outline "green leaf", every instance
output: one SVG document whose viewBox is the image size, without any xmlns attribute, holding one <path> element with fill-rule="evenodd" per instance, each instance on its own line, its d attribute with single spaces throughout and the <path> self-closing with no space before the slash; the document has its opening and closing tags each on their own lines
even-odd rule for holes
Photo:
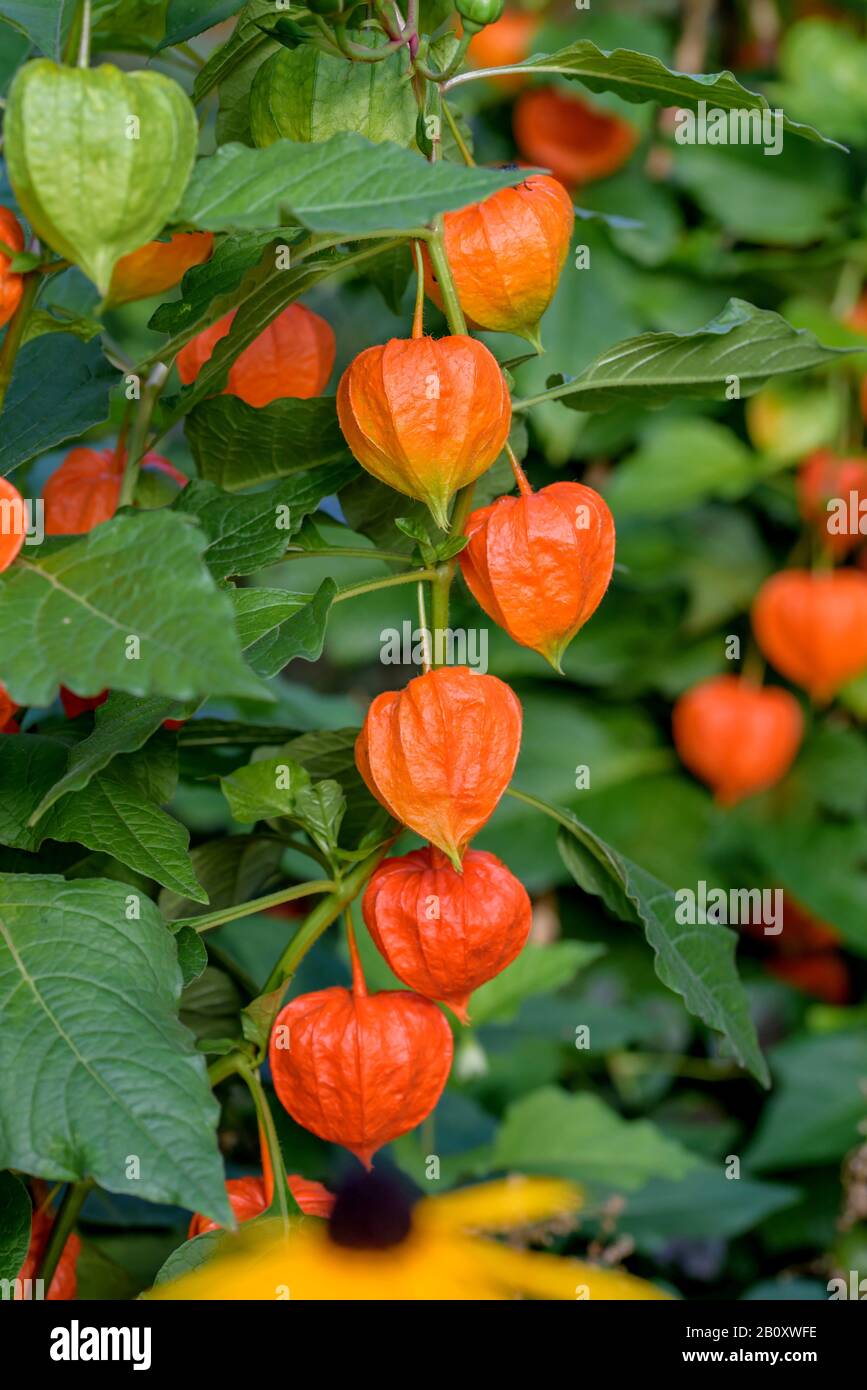
<svg viewBox="0 0 867 1390">
<path fill-rule="evenodd" d="M 601 897 L 607 908 L 623 921 L 641 924 L 655 955 L 655 970 L 662 983 L 681 996 L 688 1010 L 725 1038 L 741 1066 L 750 1071 L 764 1086 L 769 1084 L 767 1065 L 759 1047 L 746 996 L 735 966 L 736 934 L 725 927 L 681 924 L 676 919 L 676 898 L 669 887 L 616 852 L 569 813 L 560 813 L 562 828 L 558 836 L 558 848 L 573 877 L 584 891 Z"/>
<path fill-rule="evenodd" d="M 198 137 L 194 108 L 180 86 L 167 76 L 151 71 L 124 72 L 106 63 L 96 68 L 66 68 L 41 58 L 22 67 L 11 86 L 5 115 L 4 148 L 10 180 L 18 201 L 33 230 L 58 253 L 81 267 L 105 295 L 115 262 L 157 235 L 174 211 L 192 168 Z"/>
<path fill-rule="evenodd" d="M 180 1007 L 180 1021 L 198 1040 L 228 1037 L 241 1038 L 241 1023 L 240 1019 L 241 997 L 233 980 L 225 973 L 210 965 L 183 990 Z"/>
<path fill-rule="evenodd" d="M 780 82 L 772 84 L 770 95 L 772 100 L 783 103 L 801 117 L 818 123 L 836 138 L 862 147 L 867 141 L 867 46 L 850 25 L 830 22 L 830 17 L 801 20 L 790 26 L 782 36 L 779 54 Z"/>
<path fill-rule="evenodd" d="M 720 1167 L 701 1165 L 675 1180 L 662 1176 L 652 1179 L 637 1193 L 628 1196 L 618 1220 L 618 1227 L 635 1240 L 639 1250 L 656 1255 L 677 1239 L 694 1240 L 730 1239 L 756 1229 L 767 1217 L 796 1203 L 800 1194 L 797 1188 L 757 1180 L 742 1174 L 736 1179 L 729 1179 Z"/>
<path fill-rule="evenodd" d="M 234 29 L 225 43 L 214 51 L 196 77 L 193 96 L 197 105 L 215 87 L 222 87 L 237 70 L 249 62 L 258 48 L 269 53 L 271 42 L 266 31 L 277 26 L 283 15 L 275 9 L 274 0 L 247 0 Z"/>
<path fill-rule="evenodd" d="M 745 1157 L 750 1167 L 758 1170 L 799 1168 L 839 1161 L 859 1140 L 865 1113 L 865 1078 L 867 1074 L 867 1035 L 864 1031 L 835 1034 L 824 1037 L 791 1039 L 771 1051 L 771 1066 L 778 1085 L 761 1115 L 756 1136 Z"/>
<path fill-rule="evenodd" d="M 806 371 L 835 360 L 842 350 L 823 347 L 809 331 L 793 329 L 779 314 L 757 308 L 742 300 L 732 298 L 717 317 L 700 329 L 684 333 L 667 332 L 643 334 L 607 349 L 572 380 L 551 386 L 546 392 L 515 405 L 519 410 L 542 401 L 559 400 L 577 411 L 605 411 L 628 402 L 655 407 L 677 397 L 724 399 L 735 383 L 740 397 L 754 393 L 765 381 L 788 373 Z"/>
<path fill-rule="evenodd" d="M 89 342 L 102 332 L 103 325 L 96 319 L 71 313 L 60 308 L 53 313 L 50 308 L 35 310 L 28 319 L 24 337 L 25 343 L 49 333 L 60 333 L 69 334 L 85 342 Z"/>
<path fill-rule="evenodd" d="M 18 1274 L 28 1252 L 31 1228 L 31 1202 L 26 1188 L 19 1178 L 9 1171 L 0 1172 L 0 1280 L 14 1280 Z"/>
<path fill-rule="evenodd" d="M 279 399 L 262 408 L 253 408 L 236 396 L 220 395 L 199 403 L 187 418 L 185 434 L 200 476 L 230 492 L 258 485 L 324 465 L 349 461 L 350 455 L 338 422 L 334 397 Z"/>
<path fill-rule="evenodd" d="M 368 266 L 367 274 L 381 294 L 386 305 L 395 316 L 399 316 L 402 311 L 403 299 L 412 275 L 413 263 L 408 242 L 396 244 L 371 261 Z"/>
<path fill-rule="evenodd" d="M 216 1256 L 220 1247 L 226 1240 L 226 1234 L 222 1229 L 207 1232 L 187 1240 L 171 1253 L 159 1270 L 154 1279 L 154 1287 L 171 1282 L 197 1269 L 208 1260 Z"/>
<path fill-rule="evenodd" d="M 57 798 L 34 827 L 32 823 L 36 807 L 57 784 L 66 765 L 67 747 L 63 741 L 36 734 L 10 740 L 0 764 L 0 844 L 36 852 L 45 840 L 76 843 L 110 854 L 133 870 L 200 901 L 208 899 L 193 875 L 188 850 L 189 834 L 184 826 L 159 808 L 173 796 L 177 778 L 177 759 L 171 740 L 152 741 L 145 754 L 122 755 L 88 781 L 86 788 Z"/>
<path fill-rule="evenodd" d="M 653 100 L 667 106 L 697 108 L 700 101 L 706 101 L 709 109 L 767 111 L 771 109 L 765 97 L 742 86 L 730 71 L 711 74 L 690 74 L 673 71 L 654 55 L 623 49 L 606 52 L 589 40 L 580 40 L 551 55 L 537 55 L 507 70 L 554 74 L 579 81 L 593 92 L 613 92 L 624 100 L 639 103 Z M 783 130 L 814 141 L 837 145 L 809 126 L 799 124 L 783 117 Z"/>
<path fill-rule="evenodd" d="M 252 823 L 260 819 L 292 816 L 299 792 L 310 787 L 310 775 L 299 765 L 279 756 L 272 759 L 261 759 L 240 768 L 221 779 L 221 787 L 226 798 L 233 818 L 241 824 Z"/>
<path fill-rule="evenodd" d="M 269 698 L 270 694 L 243 663 L 228 596 L 218 589 L 202 562 L 206 538 L 189 520 L 164 509 L 135 515 L 122 515 L 69 542 L 47 544 L 0 576 L 0 628 L 5 634 L 4 683 L 15 702 L 43 706 L 54 700 L 60 682 L 84 695 L 95 695 L 107 686 L 141 696 L 160 694 L 183 700 L 215 694 Z M 139 638 L 138 659 L 127 658 L 129 637 Z"/>
<path fill-rule="evenodd" d="M 168 718 L 188 719 L 194 711 L 194 705 L 181 705 L 161 697 L 152 697 L 142 700 L 122 692 L 113 692 L 107 701 L 95 711 L 95 726 L 93 732 L 70 750 L 65 771 L 46 793 L 30 817 L 29 824 L 33 825 L 62 796 L 83 787 L 118 755 L 133 752 L 143 746 Z"/>
<path fill-rule="evenodd" d="M 120 381 L 120 375 L 106 360 L 98 342 L 85 342 L 66 331 L 60 331 L 43 340 L 27 342 L 17 356 L 11 381 L 0 416 L 0 473 L 7 475 L 24 462 L 86 432 L 109 417 L 109 392 Z"/>
<path fill-rule="evenodd" d="M 170 47 L 206 31 L 243 8 L 243 0 L 168 0 L 166 15 L 166 35 L 158 45 L 160 49 Z"/>
<path fill-rule="evenodd" d="M 536 996 L 552 993 L 570 983 L 579 972 L 605 953 L 605 947 L 600 944 L 575 941 L 560 941 L 544 946 L 529 943 L 517 958 L 506 969 L 475 991 L 471 1004 L 472 1024 L 477 1027 L 490 1023 L 508 1023 L 515 1019 L 524 1000 Z"/>
<path fill-rule="evenodd" d="M 213 155 L 198 161 L 178 213 L 178 219 L 206 230 L 232 230 L 278 224 L 288 216 L 317 232 L 341 233 L 351 237 L 417 228 L 443 212 L 467 206 L 526 179 L 526 169 L 491 170 L 448 163 L 430 164 L 419 156 L 388 142 L 376 144 L 355 133 L 344 133 L 313 145 L 281 139 L 265 149 L 250 149 L 238 143 L 225 144 Z"/>
<path fill-rule="evenodd" d="M 594 1095 L 570 1095 L 553 1087 L 545 1087 L 510 1106 L 494 1143 L 491 1164 L 492 1168 L 562 1177 L 575 1182 L 631 1191 L 655 1177 L 680 1178 L 696 1166 L 697 1160 L 688 1151 L 666 1137 L 649 1121 L 625 1121 Z"/>
<path fill-rule="evenodd" d="M 223 491 L 212 483 L 198 480 L 192 482 L 178 494 L 172 510 L 196 518 L 208 539 L 203 559 L 216 579 L 253 574 L 284 557 L 289 539 L 300 528 L 305 516 L 317 509 L 321 500 L 337 489 L 350 471 L 350 465 L 335 464 L 296 474 L 279 482 L 270 489 L 247 496 L 234 495 Z"/>
<path fill-rule="evenodd" d="M 402 147 L 414 146 L 418 108 L 409 76 L 410 60 L 406 47 L 375 63 L 348 62 L 341 56 L 332 56 L 308 43 L 294 49 L 280 48 L 258 68 L 250 90 L 250 128 L 254 144 L 264 148 L 283 138 L 300 142 L 322 142 L 339 133 L 351 130 L 375 142 L 391 141 Z M 382 47 L 389 41 L 384 33 L 364 29 L 351 34 L 354 41 L 372 49 Z"/>
<path fill-rule="evenodd" d="M 31 39 L 36 48 L 47 57 L 61 59 L 79 0 L 3 0 L 0 4 L 0 17 Z"/>
<path fill-rule="evenodd" d="M 175 936 L 179 965 L 181 969 L 184 989 L 200 977 L 208 965 L 207 949 L 200 935 L 191 926 L 182 926 Z"/>
<path fill-rule="evenodd" d="M 234 906 L 275 890 L 285 877 L 279 869 L 284 847 L 273 840 L 250 835 L 237 835 L 206 842 L 192 849 L 191 858 L 196 877 L 208 894 L 208 905 L 166 890 L 160 895 L 159 904 L 161 912 L 168 920 L 175 921 Z"/>
<path fill-rule="evenodd" d="M 1 875 L 0 880 L 0 1004 L 5 1022 L 0 1033 L 0 1163 L 53 1181 L 76 1181 L 91 1177 L 109 1191 L 197 1209 L 222 1224 L 233 1225 L 216 1138 L 219 1109 L 208 1084 L 204 1061 L 176 1017 L 182 984 L 174 941 L 149 899 L 135 895 L 141 919 L 130 918 L 129 886 L 100 880 L 70 882 L 46 875 Z"/>
<path fill-rule="evenodd" d="M 324 780 L 312 786 L 302 787 L 296 792 L 292 816 L 310 836 L 318 847 L 327 855 L 331 855 L 337 847 L 340 828 L 346 809 L 346 800 L 338 781 Z"/>
<path fill-rule="evenodd" d="M 292 594 L 285 591 L 259 588 L 234 590 L 232 594 L 238 630 L 248 663 L 254 672 L 265 679 L 277 674 L 295 658 L 316 662 L 322 654 L 329 614 L 337 589 L 332 578 L 325 578 L 313 596 Z"/>
<path fill-rule="evenodd" d="M 215 248 L 212 256 L 201 265 L 191 267 L 182 278 L 180 298 L 157 307 L 147 325 L 155 331 L 177 336 L 177 342 L 172 344 L 175 350 L 202 328 L 218 320 L 238 302 L 240 289 L 247 275 L 267 259 L 270 266 L 274 264 L 273 248 L 276 244 L 291 243 L 304 235 L 299 228 L 247 232 L 223 239 Z"/>
</svg>

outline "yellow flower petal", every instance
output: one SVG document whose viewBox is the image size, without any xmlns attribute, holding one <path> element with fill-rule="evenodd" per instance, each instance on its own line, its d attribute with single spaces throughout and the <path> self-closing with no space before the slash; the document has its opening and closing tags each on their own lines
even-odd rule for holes
<svg viewBox="0 0 867 1390">
<path fill-rule="evenodd" d="M 515 1177 L 500 1181 L 482 1184 L 427 1199 L 418 1204 L 413 1219 L 420 1228 L 462 1230 L 468 1229 L 498 1231 L 530 1225 L 577 1210 L 583 1204 L 583 1195 L 580 1189 L 564 1181 L 544 1178 Z"/>
<path fill-rule="evenodd" d="M 648 1282 L 623 1272 L 549 1254 L 519 1251 L 491 1241 L 473 1241 L 473 1259 L 480 1269 L 485 1268 L 490 1279 L 504 1287 L 542 1299 L 557 1300 L 576 1300 L 587 1299 L 613 1301 L 669 1299 L 670 1295 Z"/>
</svg>

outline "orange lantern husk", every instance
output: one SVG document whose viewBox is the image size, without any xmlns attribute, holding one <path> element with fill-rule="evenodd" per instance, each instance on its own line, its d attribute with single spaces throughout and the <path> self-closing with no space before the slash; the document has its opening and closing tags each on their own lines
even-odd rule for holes
<svg viewBox="0 0 867 1390">
<path fill-rule="evenodd" d="M 788 692 L 778 687 L 761 687 L 733 674 L 708 679 L 683 694 L 673 707 L 672 728 L 675 747 L 683 764 L 714 791 L 718 803 L 729 806 L 777 783 L 791 767 L 803 737 L 803 716 L 797 700 Z"/>
<path fill-rule="evenodd" d="M 47 1300 L 55 1301 L 72 1300 L 77 1296 L 77 1263 L 81 1250 L 81 1239 L 73 1232 L 67 1238 L 45 1296 Z M 54 1214 L 50 1208 L 37 1208 L 32 1213 L 30 1242 L 27 1254 L 17 1276 L 17 1281 L 33 1280 L 37 1278 L 54 1224 Z"/>
<path fill-rule="evenodd" d="M 10 270 L 11 258 L 0 251 L 0 329 L 7 324 L 17 309 L 22 297 L 24 285 L 24 276 Z M 0 207 L 0 240 L 13 251 L 20 252 L 24 249 L 24 233 L 18 220 L 8 208 Z"/>
<path fill-rule="evenodd" d="M 344 372 L 337 391 L 337 407 L 341 428 L 354 457 L 369 473 L 397 491 L 427 504 L 439 527 L 447 527 L 449 501 L 456 491 L 475 481 L 494 463 L 507 441 L 511 420 L 511 400 L 501 368 L 489 350 L 480 342 L 463 334 L 435 340 L 429 337 L 398 339 L 362 351 Z"/>
<path fill-rule="evenodd" d="M 515 188 L 502 189 L 484 201 L 444 216 L 444 247 L 462 309 L 473 327 L 511 333 L 525 338 L 541 351 L 538 323 L 553 299 L 568 252 L 574 224 L 573 202 L 560 181 L 545 175 L 533 175 Z M 424 249 L 427 293 L 441 309 L 442 299 L 429 256 Z"/>
<path fill-rule="evenodd" d="M 522 495 L 503 498 L 471 514 L 464 531 L 470 540 L 458 559 L 467 586 L 485 612 L 518 643 L 539 652 L 559 673 L 562 653 L 599 606 L 611 579 L 615 550 L 615 526 L 609 507 L 597 492 L 579 483 L 557 482 L 533 494 L 520 473 Z"/>
<path fill-rule="evenodd" d="M 75 447 L 65 458 L 63 462 L 50 476 L 43 489 L 45 531 L 47 535 L 84 534 L 113 516 L 118 506 L 124 470 L 124 458 L 110 449 L 99 451 L 85 447 Z"/>
<path fill-rule="evenodd" d="M 797 477 L 797 496 L 801 516 L 813 526 L 827 547 L 835 557 L 843 557 L 863 539 L 860 529 L 841 531 L 833 529 L 834 517 L 828 506 L 829 501 L 842 503 L 848 517 L 854 493 L 854 507 L 856 523 L 860 520 L 862 501 L 867 512 L 867 457 L 842 457 L 827 449 L 813 451 L 801 465 Z"/>
<path fill-rule="evenodd" d="M 395 975 L 417 993 L 447 1005 L 463 1024 L 469 1022 L 467 1007 L 472 992 L 502 971 L 523 950 L 532 926 L 532 907 L 525 888 L 497 857 L 485 851 L 467 850 L 459 875 L 441 851 L 432 846 L 382 862 L 373 874 L 362 900 L 362 913 L 372 939 Z"/>
<path fill-rule="evenodd" d="M 808 691 L 814 701 L 822 703 L 832 699 L 841 686 L 867 670 L 867 573 L 849 568 L 827 573 L 791 569 L 777 573 L 764 582 L 753 603 L 752 626 L 761 651 L 779 672 Z"/>
<path fill-rule="evenodd" d="M 637 132 L 630 123 L 574 95 L 552 88 L 534 88 L 521 94 L 513 110 L 513 127 L 518 150 L 528 163 L 548 168 L 568 189 L 602 179 L 618 171 L 630 158 L 638 142 Z"/>
<path fill-rule="evenodd" d="M 382 693 L 371 704 L 355 746 L 357 766 L 370 790 L 395 818 L 442 850 L 457 870 L 468 843 L 489 819 L 512 777 L 520 745 L 522 718 L 520 702 L 507 684 L 497 678 L 458 666 L 437 668 L 410 681 L 403 691 Z"/>
<path fill-rule="evenodd" d="M 28 525 L 28 512 L 23 498 L 18 489 L 6 477 L 0 477 L 0 573 L 9 568 L 17 558 L 25 542 Z"/>
<path fill-rule="evenodd" d="M 468 48 L 468 58 L 475 68 L 509 67 L 519 63 L 529 56 L 536 31 L 540 24 L 540 15 L 514 9 L 507 9 L 498 20 L 473 35 Z M 488 79 L 504 90 L 512 90 L 520 86 L 529 79 L 518 74 L 510 74 L 502 77 L 493 76 Z"/>
<path fill-rule="evenodd" d="M 222 393 L 236 396 L 251 406 L 259 408 L 281 398 L 307 399 L 320 395 L 326 386 L 333 367 L 336 349 L 334 333 L 327 321 L 303 305 L 293 302 L 242 351 L 229 370 L 228 381 Z M 176 360 L 181 381 L 186 386 L 192 383 L 211 356 L 218 342 L 228 334 L 237 311 L 233 310 L 208 328 L 203 330 L 181 349 Z"/>
<path fill-rule="evenodd" d="M 174 233 L 168 241 L 155 240 L 122 257 L 116 264 L 112 273 L 107 302 L 116 305 L 157 295 L 179 284 L 187 270 L 208 260 L 212 256 L 214 239 L 211 232 L 192 231 Z"/>
<path fill-rule="evenodd" d="M 443 1013 L 430 1001 L 407 991 L 381 991 L 368 996 L 353 938 L 349 938 L 353 964 L 353 988 L 333 987 L 294 998 L 278 1015 L 270 1038 L 269 1057 L 276 1094 L 287 1112 L 298 1123 L 322 1139 L 349 1148 L 368 1169 L 377 1149 L 417 1127 L 432 1112 L 446 1084 L 453 1055 L 452 1033 Z"/>
</svg>

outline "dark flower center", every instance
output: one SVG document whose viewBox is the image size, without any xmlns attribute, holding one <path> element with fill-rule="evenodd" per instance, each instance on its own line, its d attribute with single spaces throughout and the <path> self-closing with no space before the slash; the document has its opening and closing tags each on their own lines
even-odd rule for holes
<svg viewBox="0 0 867 1390">
<path fill-rule="evenodd" d="M 331 1240 L 341 1246 L 359 1249 L 385 1249 L 398 1244 L 408 1236 L 412 1222 L 412 1208 L 420 1195 L 414 1184 L 395 1169 L 351 1175 L 339 1186 L 334 1207 L 328 1223 L 328 1232 Z"/>
</svg>

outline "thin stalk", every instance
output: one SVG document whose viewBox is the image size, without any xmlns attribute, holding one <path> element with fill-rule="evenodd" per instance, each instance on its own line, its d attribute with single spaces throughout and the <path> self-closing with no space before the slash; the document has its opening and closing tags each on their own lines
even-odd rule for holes
<svg viewBox="0 0 867 1390">
<path fill-rule="evenodd" d="M 268 995 L 287 982 L 295 972 L 306 954 L 328 927 L 336 920 L 362 889 L 393 843 L 393 836 L 368 856 L 347 875 L 340 886 L 314 908 L 282 953 L 271 972 L 262 992 Z"/>
<path fill-rule="evenodd" d="M 433 223 L 433 233 L 428 240 L 428 249 L 434 274 L 438 283 L 443 302 L 443 309 L 452 335 L 467 335 L 467 326 L 445 250 L 443 232 L 443 218 L 441 214 Z"/>
<path fill-rule="evenodd" d="M 212 913 L 176 920 L 171 925 L 174 932 L 183 926 L 190 926 L 200 933 L 238 919 L 296 899 L 319 893 L 329 893 L 335 889 L 336 885 L 332 879 L 311 881 L 239 904 L 218 910 Z"/>
<path fill-rule="evenodd" d="M 234 1052 L 218 1058 L 210 1064 L 207 1070 L 209 1084 L 213 1088 L 229 1077 L 240 1073 L 241 1067 L 247 1065 L 249 1060 L 246 1055 L 240 1052 Z"/>
<path fill-rule="evenodd" d="M 371 49 L 356 43 L 349 39 L 344 25 L 335 25 L 335 34 L 338 46 L 343 56 L 355 62 L 378 63 L 383 61 L 393 53 L 408 43 L 411 36 L 408 29 L 404 29 L 402 35 L 375 49 Z"/>
<path fill-rule="evenodd" d="M 434 651 L 437 651 L 436 634 L 440 632 L 445 633 L 449 626 L 450 591 L 458 561 L 457 555 L 438 565 L 436 571 L 431 590 L 431 626 L 434 639 Z M 457 494 L 448 533 L 451 537 L 462 535 L 471 510 L 475 484 L 470 484 Z M 445 651 L 444 642 L 439 650 Z"/>
<path fill-rule="evenodd" d="M 0 352 L 0 411 L 12 376 L 16 358 L 21 345 L 40 285 L 40 277 L 35 272 L 25 275 L 22 296 L 17 309 L 8 324 Z"/>
<path fill-rule="evenodd" d="M 92 14 L 92 0 L 83 0 L 82 11 L 81 30 L 78 50 L 77 67 L 82 68 L 88 68 L 90 59 L 91 26 Z"/>
<path fill-rule="evenodd" d="M 290 1229 L 289 1190 L 282 1153 L 272 1113 L 262 1086 L 258 1071 L 244 1060 L 238 1067 L 238 1072 L 247 1085 L 255 1106 L 260 1129 L 260 1137 L 264 1139 L 263 1168 L 266 1174 L 266 1192 L 270 1202 L 276 1197 L 278 1211 L 284 1231 L 288 1234 Z M 268 1169 L 265 1168 L 265 1155 L 268 1159 Z"/>
<path fill-rule="evenodd" d="M 524 496 L 533 496 L 533 490 L 521 465 L 508 440 L 506 441 L 505 448 L 514 476 L 520 492 Z"/>
<path fill-rule="evenodd" d="M 420 240 L 414 239 L 412 243 L 412 247 L 417 279 L 415 300 L 411 335 L 413 339 L 422 338 L 424 330 L 424 283 L 425 279 L 423 258 Z"/>
<path fill-rule="evenodd" d="M 290 547 L 283 556 L 283 561 L 295 558 L 313 559 L 322 557 L 337 558 L 359 558 L 392 562 L 399 562 L 409 565 L 414 563 L 412 557 L 404 553 L 366 547 L 350 547 L 336 546 L 308 550 L 298 547 Z"/>
<path fill-rule="evenodd" d="M 362 582 L 342 590 L 335 595 L 333 602 L 337 603 L 369 592 L 424 580 L 433 580 L 436 576 L 436 571 L 430 569 L 414 570 L 410 573 L 390 576 Z"/>
<path fill-rule="evenodd" d="M 367 997 L 367 991 L 353 926 L 350 908 L 347 904 L 343 914 L 351 962 L 352 978 L 352 991 L 358 997 Z"/>
<path fill-rule="evenodd" d="M 334 41 L 331 30 L 324 19 L 318 14 L 311 12 L 311 16 L 317 29 L 320 31 L 320 45 L 325 51 L 329 52 L 334 56 L 340 57 L 344 56 L 338 46 Z"/>
<path fill-rule="evenodd" d="M 37 1276 L 44 1281 L 44 1290 L 47 1297 L 58 1264 L 68 1239 L 74 1228 L 85 1200 L 94 1184 L 90 1178 L 80 1182 L 72 1184 L 66 1190 L 48 1240 Z"/>
<path fill-rule="evenodd" d="M 475 167 L 475 161 L 460 131 L 458 124 L 447 103 L 442 101 L 442 111 L 454 140 L 466 165 L 470 167 Z"/>
<path fill-rule="evenodd" d="M 195 51 L 189 42 L 182 41 L 173 46 L 188 57 L 199 70 L 205 66 L 205 59 Z"/>
<path fill-rule="evenodd" d="M 151 371 L 142 390 L 137 412 L 129 436 L 129 446 L 119 500 L 119 506 L 132 506 L 142 460 L 147 448 L 147 437 L 153 412 L 169 373 L 169 369 L 164 362 L 157 362 Z"/>
<path fill-rule="evenodd" d="M 419 582 L 417 589 L 418 610 L 420 627 L 422 634 L 422 668 L 424 675 L 430 671 L 432 654 L 430 648 L 430 635 L 427 625 L 427 619 L 425 602 L 424 587 L 423 583 Z"/>
</svg>

